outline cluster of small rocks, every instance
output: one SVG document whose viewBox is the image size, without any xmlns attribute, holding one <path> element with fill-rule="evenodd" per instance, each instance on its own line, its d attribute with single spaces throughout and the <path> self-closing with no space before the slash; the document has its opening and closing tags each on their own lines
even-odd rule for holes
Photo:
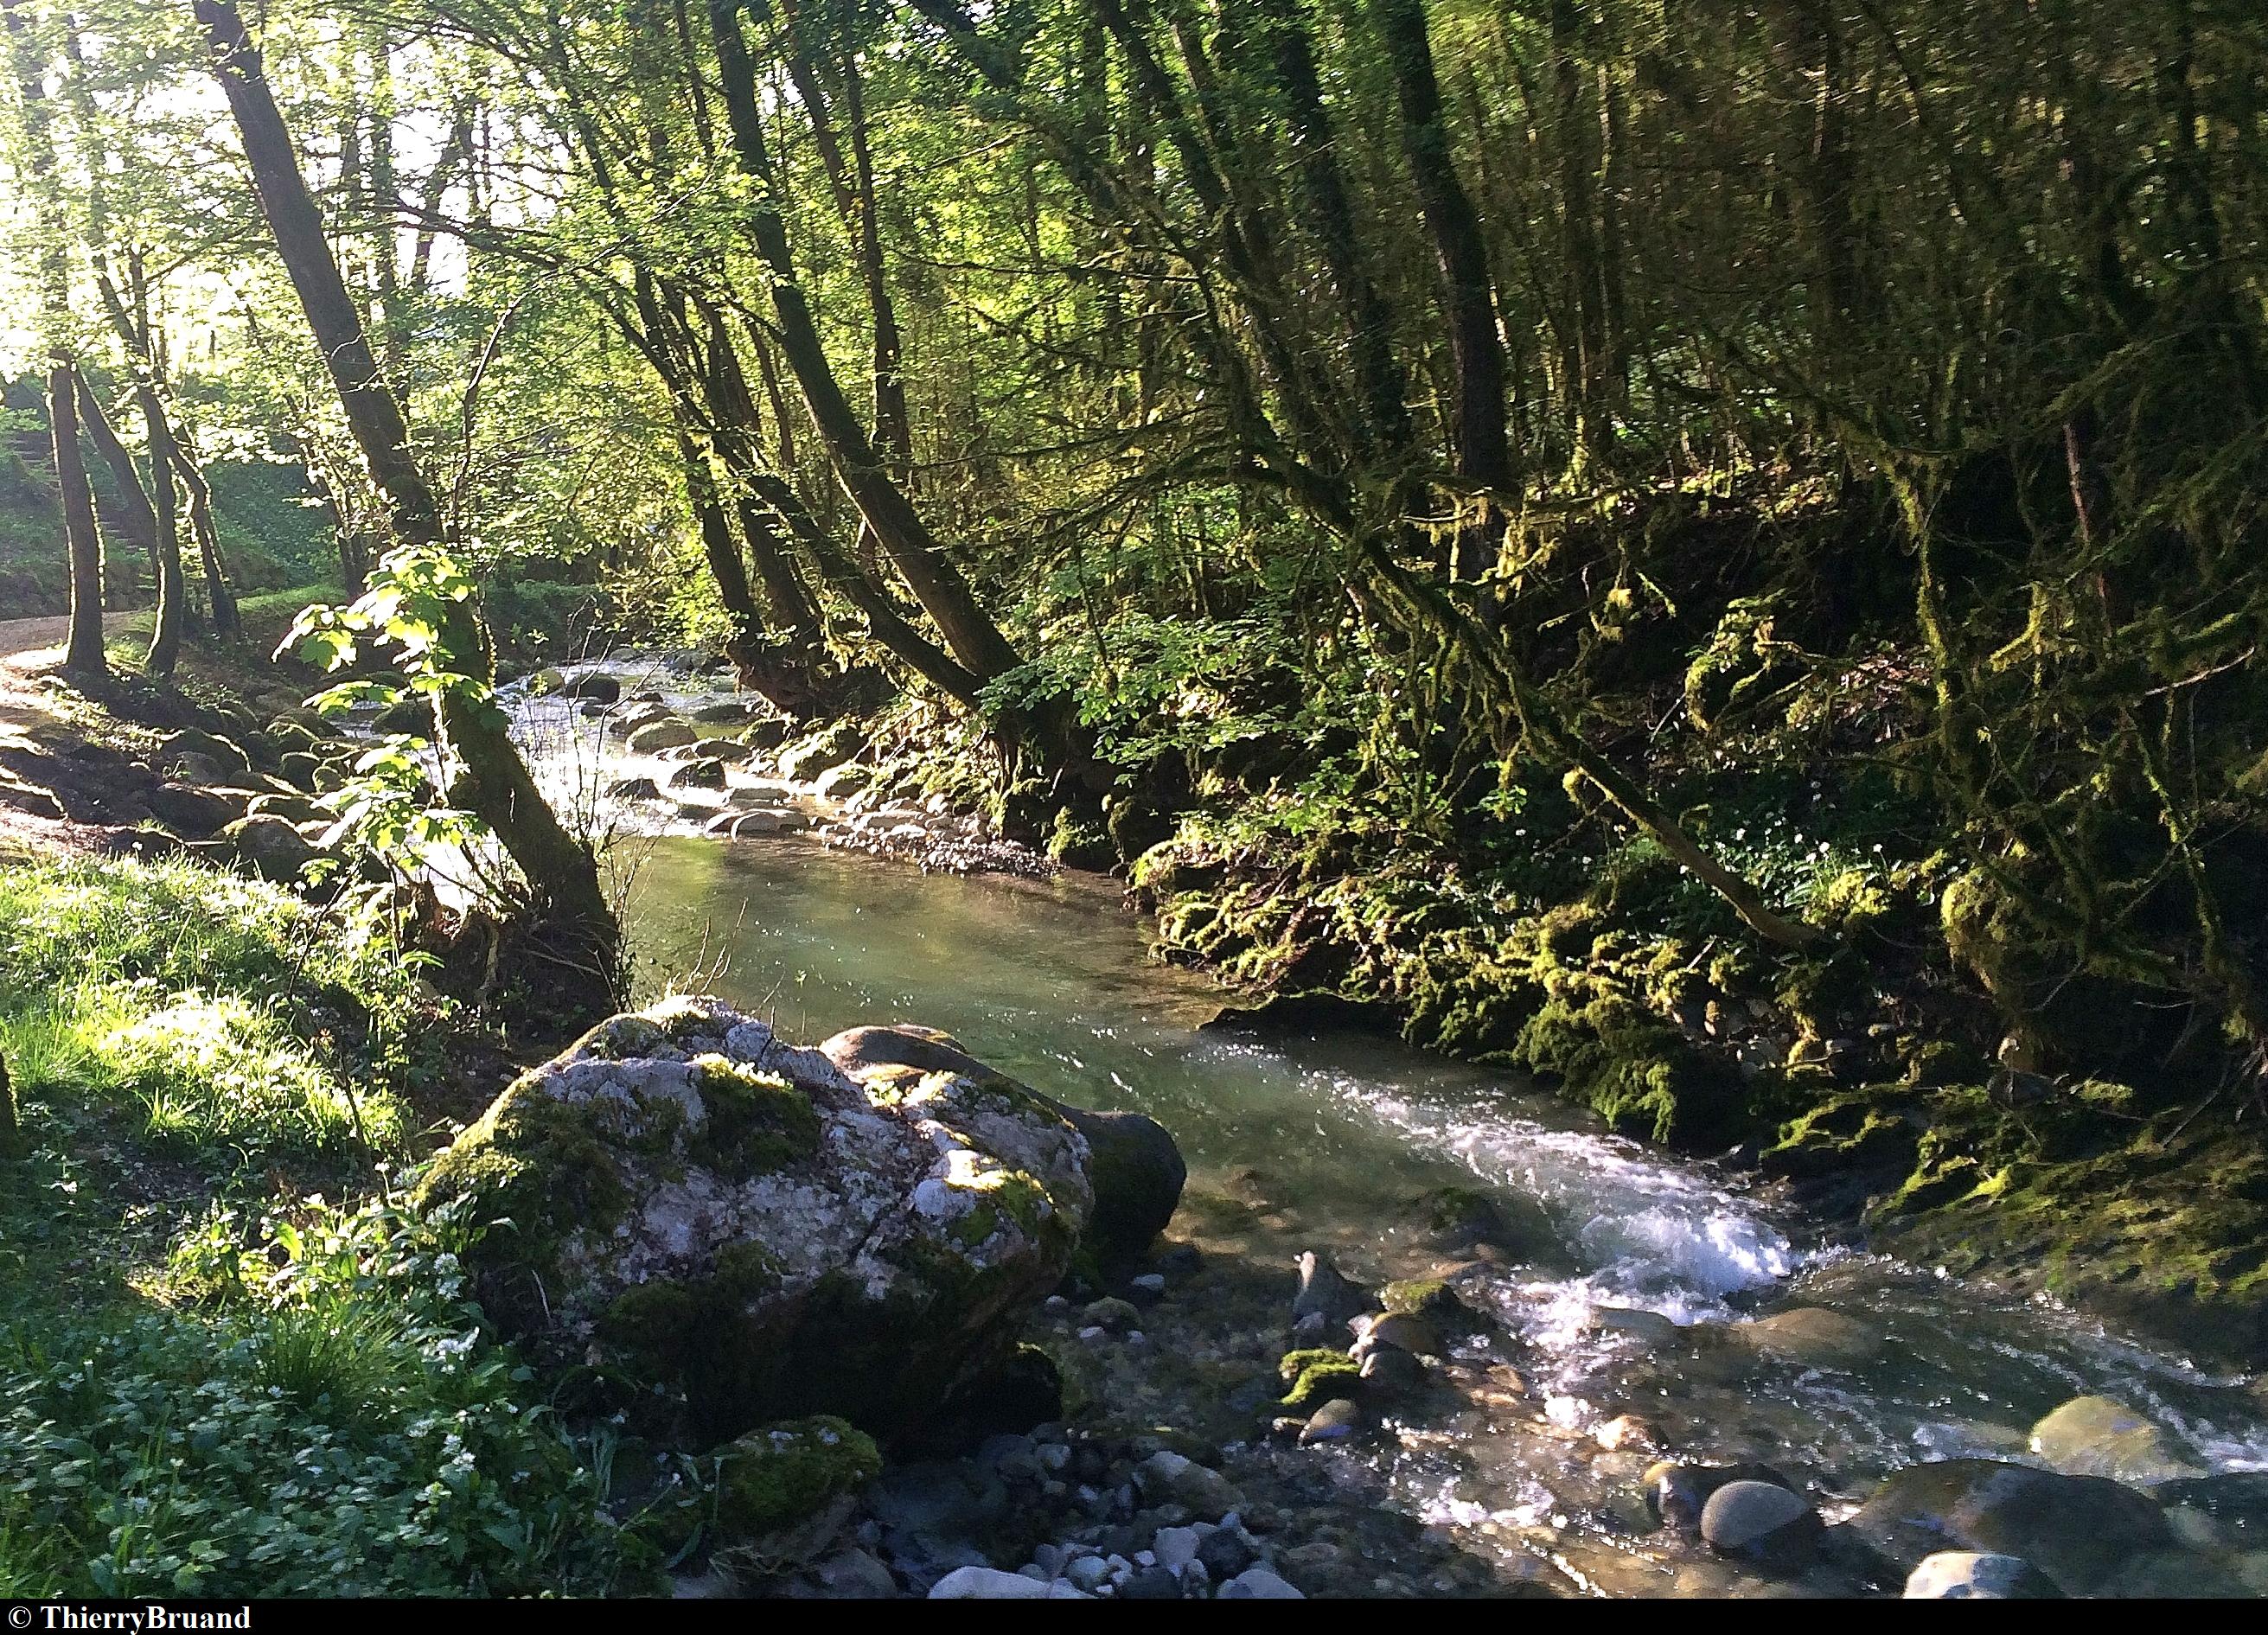
<svg viewBox="0 0 2268 1635">
<path fill-rule="evenodd" d="M 605 669 L 571 675 L 557 670 L 538 672 L 524 683 L 530 695 L 578 698 L 582 716 L 600 721 L 627 753 L 661 761 L 666 772 L 622 776 L 604 788 L 608 799 L 640 805 L 673 806 L 675 818 L 700 824 L 705 834 L 732 840 L 807 833 L 829 848 L 911 862 L 926 873 L 1000 873 L 1045 880 L 1058 872 L 1057 864 L 1028 847 L 1005 838 L 979 814 L 956 814 L 941 794 L 917 806 L 884 796 L 864 759 L 870 748 L 855 726 L 836 721 L 801 732 L 756 698 L 727 698 L 697 705 L 674 703 L 667 694 L 649 688 L 625 693 L 619 679 Z"/>
<path fill-rule="evenodd" d="M 1090 1513 L 1124 1513 L 1125 1521 L 1092 1524 L 1064 1542 L 1038 1544 L 1027 1563 L 1012 1572 L 984 1565 L 963 1565 L 944 1575 L 928 1591 L 931 1599 L 983 1597 L 1112 1598 L 1123 1600 L 1239 1599 L 1304 1599 L 1303 1593 L 1271 1567 L 1269 1544 L 1244 1524 L 1241 1494 L 1219 1473 L 1172 1449 L 1159 1449 L 1133 1465 L 1118 1486 L 1105 1489 L 1082 1480 L 1073 1491 Z M 1050 1440 L 1038 1443 L 1034 1455 L 1041 1468 L 1074 1479 L 1084 1474 L 1105 1482 L 1114 1461 L 1096 1447 Z"/>
<path fill-rule="evenodd" d="M 139 755 L 82 740 L 61 729 L 0 747 L 0 799 L 27 811 L 99 829 L 100 848 L 112 854 L 150 858 L 184 852 L 281 884 L 301 885 L 306 866 L 334 849 L 335 816 L 316 799 L 347 782 L 360 748 L 319 714 L 295 707 L 261 725 L 248 712 L 167 731 Z"/>
</svg>

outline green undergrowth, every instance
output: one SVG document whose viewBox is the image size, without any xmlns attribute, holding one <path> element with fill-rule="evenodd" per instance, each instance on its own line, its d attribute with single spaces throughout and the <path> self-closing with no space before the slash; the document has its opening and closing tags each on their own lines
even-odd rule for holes
<svg viewBox="0 0 2268 1635">
<path fill-rule="evenodd" d="M 569 1433 L 519 1359 L 489 1338 L 457 1262 L 460 1234 L 449 1221 L 397 1215 L 384 1204 L 387 1179 L 422 1141 L 415 1104 L 447 1018 L 372 922 L 188 862 L 14 865 L 0 872 L 0 1050 L 14 1094 L 18 1125 L 0 1167 L 0 1583 L 16 1596 L 566 1594 L 646 1588 L 657 1554 L 602 1507 L 607 1447 Z"/>
<path fill-rule="evenodd" d="M 165 1155 L 194 1160 L 210 1173 L 298 1162 L 337 1170 L 402 1154 L 412 1117 L 398 1087 L 421 1065 L 414 1048 L 428 1004 L 378 923 L 357 920 L 350 907 L 317 910 L 280 889 L 178 860 L 25 864 L 0 871 L 0 944 L 10 950 L 0 976 L 0 1044 L 30 1130 L 51 1109 L 99 1110 L 126 1137 Z"/>
<path fill-rule="evenodd" d="M 212 1214 L 176 1248 L 166 1285 L 174 1305 L 150 1300 L 13 1321 L 0 1344 L 0 1576 L 16 1594 L 377 1595 L 591 1593 L 642 1586 L 652 1558 L 602 1513 L 600 1462 L 543 1408 L 526 1367 L 484 1337 L 444 1240 L 378 1207 L 350 1212 L 309 1206 L 305 1225 L 274 1220 L 256 1253 L 232 1213 Z"/>
</svg>

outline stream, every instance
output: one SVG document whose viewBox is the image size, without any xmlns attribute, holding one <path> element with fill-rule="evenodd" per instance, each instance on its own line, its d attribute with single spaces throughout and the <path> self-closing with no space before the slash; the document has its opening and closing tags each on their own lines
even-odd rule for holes
<svg viewBox="0 0 2268 1635">
<path fill-rule="evenodd" d="M 1360 1283 L 1453 1273 L 1467 1302 L 1489 1307 L 1501 1332 L 1458 1343 L 1430 1406 L 1364 1446 L 1277 1451 L 1337 1480 L 1350 1506 L 1382 1500 L 1510 1580 L 1599 1594 L 1712 1594 L 1760 1587 L 1742 1570 L 1653 1529 L 1638 1480 L 1662 1447 L 1690 1461 L 1766 1462 L 1803 1484 L 1829 1522 L 1847 1515 L 1889 1470 L 1964 1456 L 2032 1461 L 2031 1426 L 2062 1402 L 2093 1393 L 2116 1398 L 2160 1426 L 2159 1463 L 2129 1480 L 2268 1469 L 2268 1403 L 2252 1385 L 2137 1344 L 2074 1312 L 1846 1248 L 1744 1180 L 1621 1138 L 1515 1077 L 1427 1056 L 1387 1038 L 1335 1032 L 1264 1040 L 1206 1027 L 1226 996 L 1197 976 L 1148 961 L 1142 929 L 1108 880 L 949 875 L 820 845 L 806 834 L 725 842 L 687 833 L 701 814 L 663 813 L 615 851 L 632 865 L 629 924 L 645 998 L 669 985 L 713 991 L 807 1042 L 858 1023 L 917 1022 L 948 1030 L 978 1057 L 1066 1101 L 1149 1113 L 1175 1134 L 1191 1175 L 1170 1236 L 1206 1269 L 1145 1317 L 1143 1336 L 1083 1334 L 1075 1311 L 1042 1314 L 1062 1346 L 1094 1354 L 1081 1385 L 1158 1418 L 1264 1441 L 1274 1358 L 1287 1347 L 1297 1256 L 1320 1250 Z M 587 791 L 638 768 L 566 701 L 522 701 L 522 732 L 550 778 Z M 1413 1205 L 1446 1187 L 1482 1193 L 1496 1216 L 1486 1244 L 1446 1248 Z M 1800 1307 L 1857 1319 L 1830 1346 L 1749 1343 L 1758 1319 Z M 2268 1558 L 2242 1536 L 2205 1541 L 2229 1582 L 2268 1593 Z M 674 707 L 714 696 L 669 692 Z"/>
</svg>

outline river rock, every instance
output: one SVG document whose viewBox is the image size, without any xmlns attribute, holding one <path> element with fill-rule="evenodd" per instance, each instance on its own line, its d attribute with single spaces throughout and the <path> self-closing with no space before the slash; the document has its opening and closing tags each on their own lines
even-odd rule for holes
<svg viewBox="0 0 2268 1635">
<path fill-rule="evenodd" d="M 689 725 L 672 716 L 639 725 L 629 735 L 626 747 L 632 754 L 654 755 L 666 749 L 692 744 L 697 736 Z"/>
<path fill-rule="evenodd" d="M 1215 1582 L 1222 1584 L 1256 1565 L 1257 1553 L 1253 1541 L 1238 1527 L 1223 1526 L 1202 1536 L 1197 1548 L 1197 1558 Z"/>
<path fill-rule="evenodd" d="M 670 775 L 666 785 L 672 789 L 688 788 L 719 790 L 725 787 L 727 780 L 726 769 L 722 762 L 712 758 L 704 757 L 688 762 Z"/>
<path fill-rule="evenodd" d="M 2179 1447 L 2161 1427 L 2120 1402 L 2092 1394 L 2068 1400 L 2034 1425 L 2029 1438 L 2029 1449 L 2052 1469 L 2067 1475 L 2101 1477 L 2144 1488 L 2205 1474 L 2199 1466 L 2183 1457 Z"/>
<path fill-rule="evenodd" d="M 232 848 L 237 859 L 262 879 L 279 883 L 298 881 L 305 866 L 320 854 L 291 823 L 279 815 L 248 816 L 226 825 L 219 837 Z"/>
<path fill-rule="evenodd" d="M 1387 1314 L 1373 1315 L 1362 1324 L 1361 1333 L 1350 1353 L 1359 1362 L 1381 1350 L 1390 1348 L 1419 1356 L 1447 1356 L 1447 1347 L 1438 1331 L 1426 1321 L 1410 1314 Z"/>
<path fill-rule="evenodd" d="M 1144 1502 L 1152 1507 L 1178 1504 L 1197 1520 L 1214 1521 L 1243 1506 L 1242 1496 L 1230 1481 L 1219 1473 L 1172 1449 L 1162 1449 L 1149 1455 L 1133 1469 L 1132 1480 Z"/>
<path fill-rule="evenodd" d="M 1293 1322 L 1315 1317 L 1328 1332 L 1339 1333 L 1346 1323 L 1374 1308 L 1370 1291 L 1344 1276 L 1328 1258 L 1312 1249 L 1300 1254 L 1297 1262 L 1300 1283 L 1292 1305 Z"/>
<path fill-rule="evenodd" d="M 693 711 L 691 718 L 696 722 L 711 725 L 743 725 L 767 713 L 769 708 L 759 701 L 736 699 L 722 701 L 702 706 Z"/>
<path fill-rule="evenodd" d="M 929 1599 L 1091 1599 L 1066 1580 L 1042 1580 L 986 1566 L 969 1565 L 957 1568 L 937 1581 L 929 1591 Z"/>
<path fill-rule="evenodd" d="M 1593 1439 L 1602 1450 L 1610 1453 L 1640 1450 L 1657 1450 L 1663 1445 L 1660 1434 L 1651 1423 L 1637 1416 L 1625 1413 L 1604 1421 L 1594 1429 Z"/>
<path fill-rule="evenodd" d="M 1425 1365 L 1410 1351 L 1386 1346 L 1366 1354 L 1361 1361 L 1359 1377 L 1366 1395 L 1388 1397 L 1405 1395 L 1423 1386 L 1426 1377 Z"/>
<path fill-rule="evenodd" d="M 887 1439 L 932 1421 L 954 1387 L 1001 1362 L 1024 1315 L 1061 1279 L 1094 1206 L 1086 1143 L 1055 1105 L 983 1070 L 854 1080 L 821 1053 L 784 1044 L 766 1026 L 711 998 L 678 998 L 601 1023 L 563 1055 L 520 1077 L 433 1165 L 416 1196 L 424 1209 L 452 1205 L 465 1223 L 512 1222 L 484 1234 L 465 1256 L 487 1313 L 541 1362 L 582 1366 L 649 1410 L 671 1403 L 712 1440 L 776 1417 L 835 1412 Z"/>
<path fill-rule="evenodd" d="M 429 739 L 435 730 L 432 703 L 425 695 L 405 692 L 401 696 L 380 708 L 372 718 L 371 725 L 379 733 Z"/>
<path fill-rule="evenodd" d="M 607 731 L 627 739 L 644 727 L 679 718 L 665 702 L 642 703 L 630 711 L 610 714 Z"/>
<path fill-rule="evenodd" d="M 1123 1335 L 1140 1326 L 1140 1313 L 1137 1307 L 1126 1300 L 1114 1297 L 1105 1297 L 1088 1305 L 1081 1315 L 1082 1325 L 1099 1327 L 1109 1334 Z"/>
<path fill-rule="evenodd" d="M 718 1451 L 711 1510 L 717 1543 L 744 1548 L 765 1560 L 810 1560 L 830 1543 L 850 1514 L 858 1491 L 880 1472 L 882 1459 L 873 1439 L 837 1417 L 818 1416 L 750 1431 Z"/>
<path fill-rule="evenodd" d="M 1341 1396 L 1324 1403 L 1307 1420 L 1297 1439 L 1301 1446 L 1353 1440 L 1367 1428 L 1367 1418 L 1359 1403 Z"/>
<path fill-rule="evenodd" d="M 305 796 L 270 792 L 257 796 L 249 803 L 247 817 L 270 816 L 279 818 L 297 828 L 313 823 L 328 823 L 332 814 Z"/>
<path fill-rule="evenodd" d="M 628 800 L 648 801 L 660 799 L 661 792 L 652 778 L 644 776 L 615 780 L 608 786 L 606 792 L 611 798 Z"/>
<path fill-rule="evenodd" d="M 873 772 L 872 769 L 854 763 L 846 763 L 828 769 L 813 780 L 814 792 L 823 799 L 843 800 L 868 787 L 873 781 Z"/>
<path fill-rule="evenodd" d="M 711 737 L 701 740 L 700 749 L 707 757 L 729 765 L 741 764 L 749 761 L 756 752 L 748 745 L 730 738 Z"/>
<path fill-rule="evenodd" d="M 731 827 L 731 833 L 734 838 L 751 837 L 800 832 L 810 828 L 812 821 L 806 814 L 795 811 L 758 809 L 740 813 Z"/>
<path fill-rule="evenodd" d="M 1660 1525 L 1688 1530 L 1698 1528 L 1708 1500 L 1721 1488 L 1734 1482 L 1769 1484 L 1793 1491 L 1793 1484 L 1778 1472 L 1761 1464 L 1745 1463 L 1725 1466 L 1706 1466 L 1662 1460 L 1649 1467 L 1640 1479 L 1648 1511 Z"/>
<path fill-rule="evenodd" d="M 2268 1471 L 2249 1471 L 2179 1478 L 2155 1487 L 2152 1495 L 2166 1506 L 2177 1506 L 2200 1513 L 2254 1542 L 2255 1549 L 2268 1536 Z"/>
<path fill-rule="evenodd" d="M 602 672 L 593 672 L 566 681 L 559 689 L 565 696 L 608 703 L 618 701 L 622 693 L 622 685 L 618 678 Z"/>
<path fill-rule="evenodd" d="M 895 1580 L 888 1567 L 870 1550 L 854 1547 L 830 1557 L 814 1568 L 811 1575 L 822 1593 L 829 1599 L 892 1599 L 899 1594 Z"/>
<path fill-rule="evenodd" d="M 245 814 L 246 806 L 223 794 L 176 783 L 163 783 L 143 792 L 142 800 L 158 821 L 177 834 L 194 839 L 210 836 Z"/>
<path fill-rule="evenodd" d="M 1436 1246 L 1449 1249 L 1468 1249 L 1483 1240 L 1502 1243 L 1510 1236 L 1501 1207 L 1488 1195 L 1472 1188 L 1446 1185 L 1425 1193 L 1414 1203 L 1410 1211 Z"/>
<path fill-rule="evenodd" d="M 151 767 L 161 772 L 176 772 L 185 757 L 195 756 L 201 763 L 192 781 L 202 783 L 243 783 L 250 780 L 253 767 L 245 750 L 228 740 L 195 728 L 187 728 L 166 736 L 149 757 Z"/>
<path fill-rule="evenodd" d="M 1700 1533 L 1705 1543 L 1717 1553 L 1779 1571 L 1800 1566 L 1815 1554 L 1823 1522 L 1803 1498 L 1774 1483 L 1739 1479 L 1719 1486 L 1708 1499 L 1700 1516 Z"/>
<path fill-rule="evenodd" d="M 1640 1308 L 1596 1305 L 1589 1308 L 1584 1326 L 1594 1333 L 1629 1337 L 1652 1348 L 1675 1343 L 1680 1337 L 1679 1325 L 1664 1315 Z"/>
<path fill-rule="evenodd" d="M 1870 1324 L 1822 1307 L 1798 1307 L 1734 1327 L 1732 1334 L 1771 1355 L 1808 1366 L 1846 1369 L 1862 1366 L 1879 1356 L 1885 1344 L 1882 1333 Z"/>
<path fill-rule="evenodd" d="M 836 1066 L 863 1082 L 888 1083 L 940 1071 L 998 1086 L 1013 1096 L 1031 1099 L 1057 1113 L 1085 1138 L 1091 1153 L 1087 1172 L 1094 1199 L 1081 1246 L 1108 1271 L 1137 1262 L 1171 1219 L 1186 1181 L 1186 1165 L 1171 1135 L 1159 1123 L 1136 1112 L 1086 1110 L 1064 1105 L 974 1060 L 950 1035 L 918 1026 L 851 1028 L 825 1042 L 821 1049 Z"/>
<path fill-rule="evenodd" d="M 1907 1599 L 2061 1599 L 2062 1591 L 2051 1579 L 2029 1562 L 2014 1556 L 1974 1551 L 1940 1551 L 1927 1557 L 1909 1574 L 1902 1594 Z"/>
<path fill-rule="evenodd" d="M 1303 1593 L 1277 1573 L 1262 1565 L 1248 1568 L 1222 1584 L 1216 1598 L 1222 1600 L 1265 1599 L 1282 1600 L 1305 1600 Z"/>
<path fill-rule="evenodd" d="M 2069 1590 L 2085 1594 L 2131 1558 L 2169 1548 L 2175 1541 L 2161 1506 L 2147 1496 L 2104 1478 L 2069 1476 L 1996 1461 L 1962 1459 L 1917 1465 L 1891 1474 L 1845 1524 L 1887 1558 L 1909 1571 L 1929 1555 L 1950 1549 L 2011 1555 L 2030 1561 Z"/>
<path fill-rule="evenodd" d="M 847 762 L 866 742 L 865 735 L 853 722 L 839 721 L 819 729 L 782 749 L 778 763 L 783 777 L 793 781 L 807 780 L 819 771 Z"/>
</svg>

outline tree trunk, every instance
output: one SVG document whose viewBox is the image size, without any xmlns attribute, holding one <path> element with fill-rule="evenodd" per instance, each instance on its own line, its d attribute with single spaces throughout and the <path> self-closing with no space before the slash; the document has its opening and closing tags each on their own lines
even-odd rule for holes
<svg viewBox="0 0 2268 1635">
<path fill-rule="evenodd" d="M 217 535 L 210 488 L 186 440 L 178 437 L 171 439 L 176 473 L 188 496 L 190 529 L 198 547 L 201 566 L 205 581 L 215 634 L 223 637 L 235 636 L 241 628 L 236 601 L 227 580 L 225 564 Z"/>
<path fill-rule="evenodd" d="M 27 175 L 40 239 L 40 273 L 42 310 L 49 350 L 47 387 L 54 465 L 57 475 L 70 568 L 70 606 L 65 667 L 83 676 L 99 676 L 107 673 L 103 637 L 102 550 L 78 438 L 75 365 L 67 340 L 71 326 L 70 275 L 67 242 L 55 195 L 56 177 L 44 69 L 19 7 L 23 0 L 0 0 L 0 18 L 10 38 L 23 112 Z"/>
<path fill-rule="evenodd" d="M 1359 231 L 1336 149 L 1336 136 L 1322 99 L 1322 86 L 1305 18 L 1288 0 L 1270 0 L 1263 27 L 1277 84 L 1285 105 L 1307 217 L 1339 299 L 1374 452 L 1400 453 L 1410 440 L 1406 378 L 1395 355 L 1392 312 L 1363 265 Z"/>
<path fill-rule="evenodd" d="M 1463 481 L 1502 497 L 1513 487 L 1505 401 L 1506 367 L 1497 325 L 1492 284 L 1477 215 L 1457 174 L 1432 58 L 1430 35 L 1421 0 L 1383 0 L 1373 11 L 1400 103 L 1403 142 L 1440 270 L 1455 378 L 1454 438 L 1457 474 Z M 1498 531 L 1497 503 L 1491 502 L 1482 518 L 1459 530 L 1454 570 L 1459 578 L 1477 578 L 1495 564 Z"/>
<path fill-rule="evenodd" d="M 67 357 L 56 353 L 51 358 L 47 384 L 54 456 L 70 567 L 70 601 L 65 668 L 90 678 L 107 674 L 103 634 L 102 552 L 92 495 L 79 446 L 76 401 L 76 372 Z"/>
<path fill-rule="evenodd" d="M 300 173 L 291 139 L 265 80 L 263 66 L 231 0 L 194 0 L 210 43 L 212 66 L 231 106 L 269 230 L 334 382 L 351 432 L 390 510 L 394 532 L 406 546 L 437 549 L 446 543 L 438 503 L 415 460 L 400 406 L 377 371 L 369 341 L 325 238 L 320 216 Z M 589 847 L 565 829 L 544 800 L 506 730 L 503 716 L 486 697 L 448 691 L 436 698 L 436 727 L 459 765 L 447 799 L 480 818 L 497 837 L 526 880 L 532 924 L 531 950 L 566 982 L 569 1002 L 611 1003 L 619 985 L 619 932 Z M 485 629 L 469 605 L 443 634 L 445 650 L 483 689 L 493 676 L 493 659 Z"/>
<path fill-rule="evenodd" d="M 1590 79 L 1580 49 L 1580 21 L 1574 0 L 1551 0 L 1550 20 L 1554 75 L 1554 129 L 1561 223 L 1561 246 L 1569 312 L 1563 344 L 1563 387 L 1573 433 L 1576 473 L 1589 474 L 1603 456 L 1610 430 L 1602 401 L 1608 346 L 1597 203 L 1600 129 L 1587 91 Z"/>
<path fill-rule="evenodd" d="M 149 559 L 153 586 L 159 577 L 158 517 L 141 472 L 118 435 L 104 407 L 83 372 L 74 372 L 81 430 L 111 474 L 124 525 L 115 531 Z"/>
<path fill-rule="evenodd" d="M 983 681 L 1005 674 L 1022 662 L 889 472 L 841 387 L 795 271 L 784 223 L 769 199 L 777 184 L 762 129 L 754 65 L 747 55 L 734 0 L 711 0 L 712 31 L 737 158 L 757 188 L 748 225 L 770 275 L 770 293 L 781 346 L 844 488 L 961 664 Z"/>
<path fill-rule="evenodd" d="M 151 641 L 144 660 L 145 674 L 160 680 L 170 679 L 178 659 L 184 623 L 185 588 L 170 428 L 153 384 L 145 381 L 137 385 L 137 401 L 144 421 L 151 475 L 151 490 L 157 534 L 158 606 Z"/>
</svg>

